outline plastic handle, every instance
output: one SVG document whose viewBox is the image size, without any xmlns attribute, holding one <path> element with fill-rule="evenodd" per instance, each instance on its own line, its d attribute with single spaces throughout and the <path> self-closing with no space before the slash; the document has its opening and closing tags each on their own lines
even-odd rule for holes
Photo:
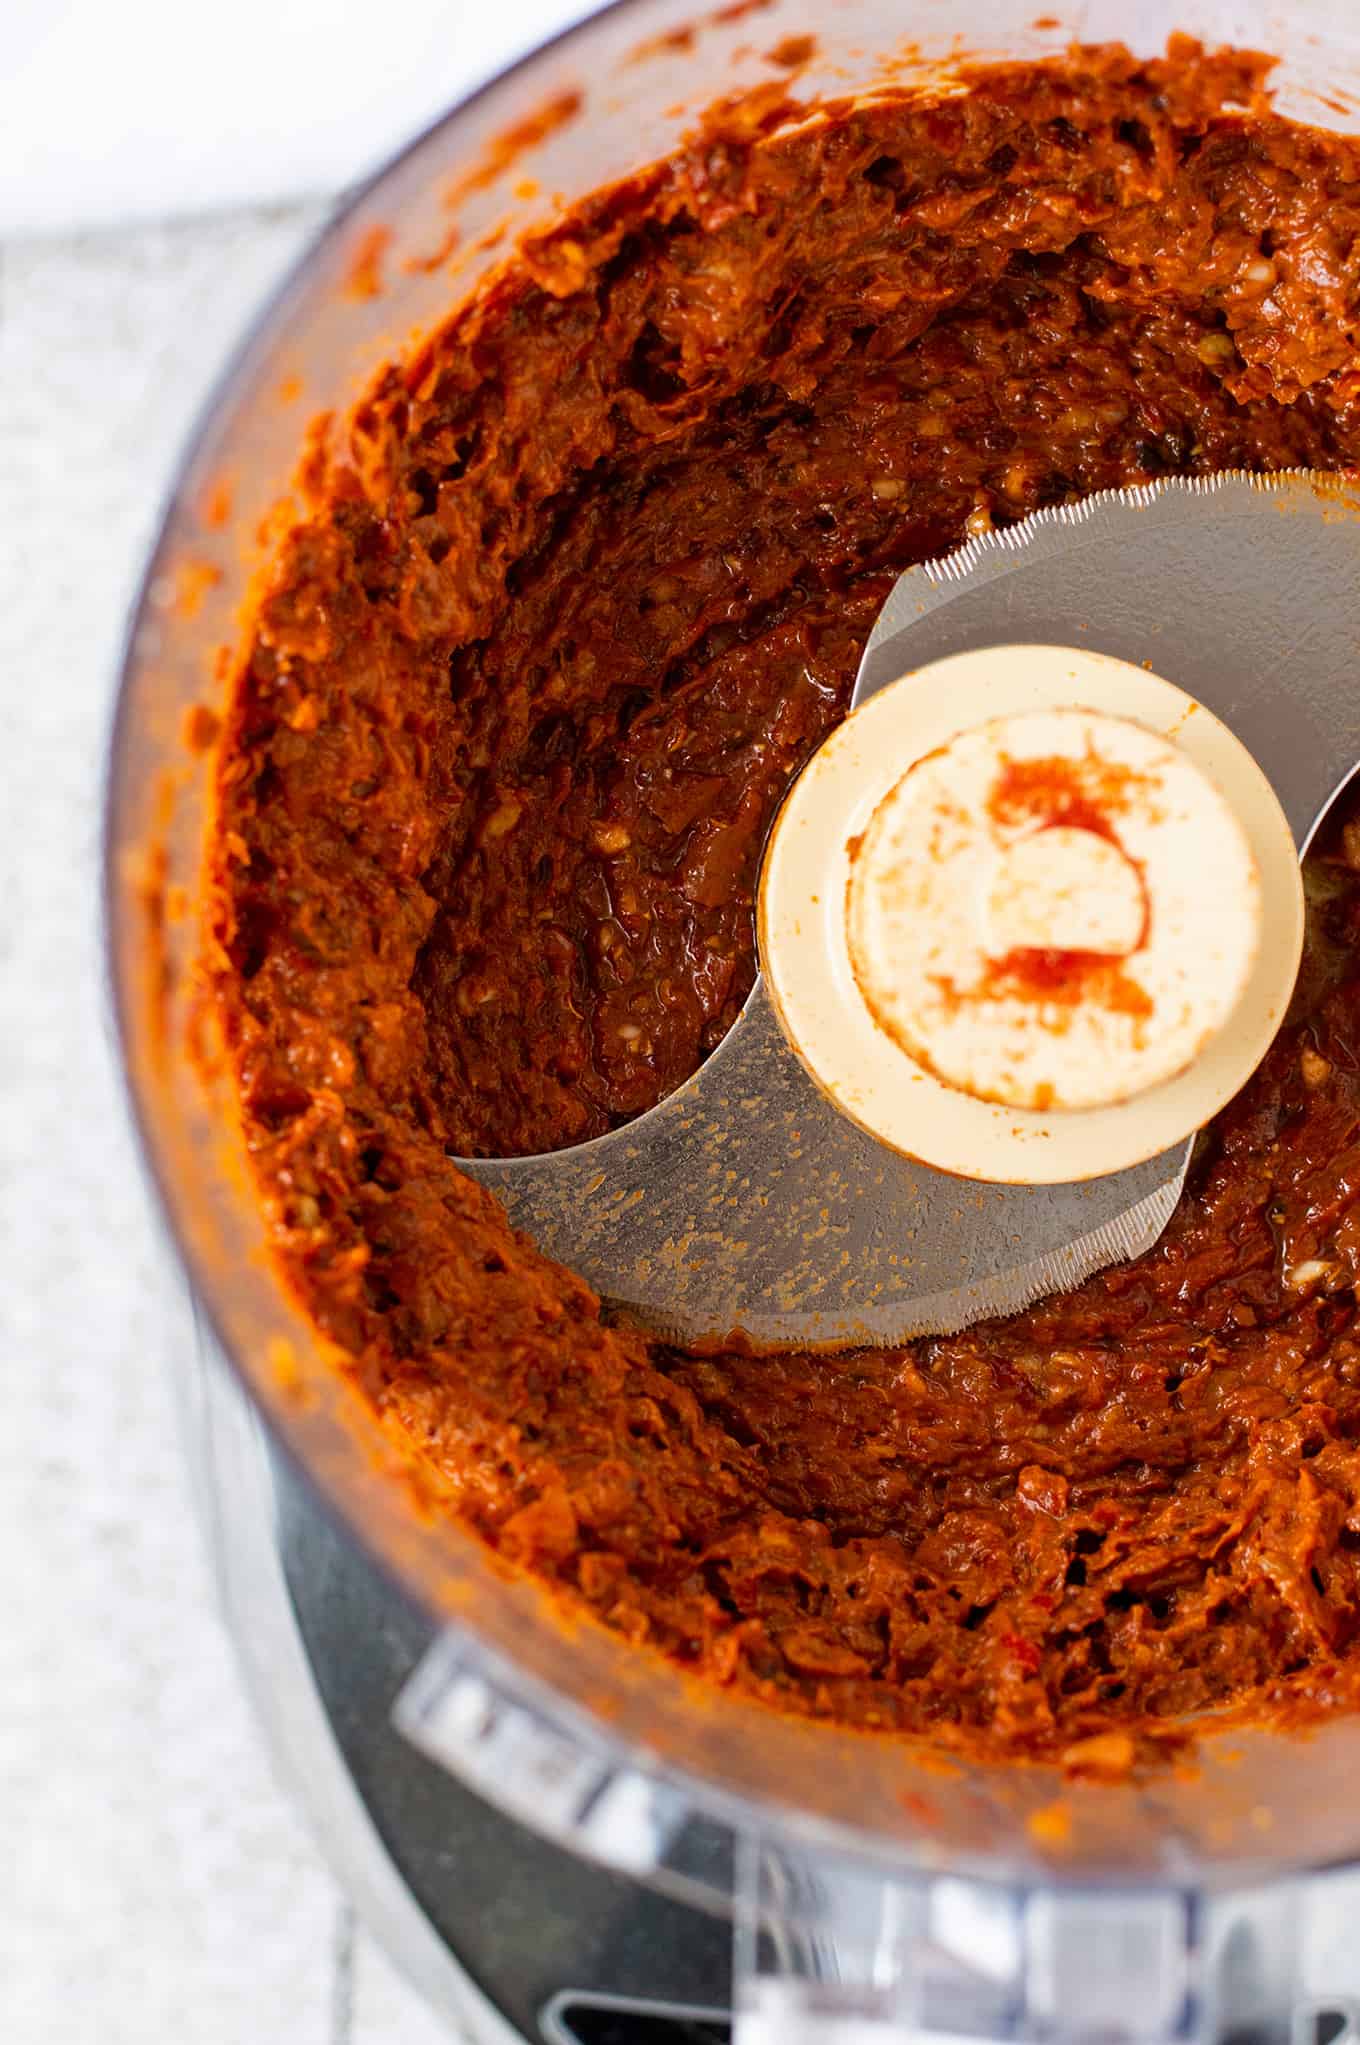
<svg viewBox="0 0 1360 2045">
<path fill-rule="evenodd" d="M 942 1875 L 892 1877 L 842 1861 L 750 1839 L 739 1849 L 735 1948 L 734 2045 L 939 2045 L 943 2040 L 997 2041 L 1029 2036 L 1057 2040 L 1120 2039 L 1130 2045 L 1167 2045 L 1199 2038 L 1203 2006 L 1194 1991 L 1198 1897 L 1174 1887 L 1109 1890 L 978 1882 Z"/>
<path fill-rule="evenodd" d="M 1360 1958 L 1354 1932 L 1360 1917 L 1360 1865 L 1278 1880 L 1250 1889 L 1207 1893 L 1172 1886 L 1111 1887 L 979 1881 L 922 1872 L 890 1876 L 827 1856 L 748 1839 L 738 1851 L 733 2045 L 1002 2045 L 1002 2041 L 1042 2039 L 1049 2045 L 1225 2045 L 1248 2036 L 1259 2045 L 1360 2045 Z"/>
</svg>

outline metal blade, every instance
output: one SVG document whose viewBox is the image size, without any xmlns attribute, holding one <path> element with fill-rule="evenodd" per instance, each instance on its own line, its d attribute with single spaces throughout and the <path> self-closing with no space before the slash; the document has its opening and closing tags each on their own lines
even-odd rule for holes
<svg viewBox="0 0 1360 2045">
<path fill-rule="evenodd" d="M 1230 727 L 1267 770 L 1301 848 L 1360 754 L 1360 481 L 1297 469 L 1266 476 L 1237 470 L 1113 491 L 1036 513 L 1014 526 L 973 538 L 951 554 L 906 571 L 894 585 L 865 647 L 852 699 L 854 706 L 915 668 L 974 647 L 1011 643 L 1070 644 L 1145 665 L 1201 701 Z"/>
<path fill-rule="evenodd" d="M 1155 1241 L 1175 1203 L 1183 1157 L 1156 1159 L 1123 1174 L 1074 1186 L 1016 1187 L 967 1182 L 930 1170 L 887 1149 L 832 1107 L 791 1050 L 760 983 L 735 1026 L 705 1066 L 676 1093 L 630 1126 L 572 1150 L 532 1159 L 472 1162 L 463 1167 L 498 1193 L 515 1225 L 659 1332 L 681 1341 L 744 1329 L 757 1342 L 814 1345 L 889 1343 L 914 1333 L 943 1332 L 1024 1304 Z"/>
<path fill-rule="evenodd" d="M 703 1067 L 671 1097 L 618 1132 L 556 1154 L 519 1160 L 458 1160 L 462 1168 L 497 1192 L 516 1226 L 662 1335 L 689 1342 L 742 1329 L 756 1342 L 820 1346 L 896 1342 L 1011 1312 L 1152 1245 L 1177 1204 L 1190 1144 L 1117 1175 L 1071 1186 L 1017 1187 L 958 1181 L 897 1155 L 860 1130 L 825 1098 L 789 1046 L 759 980 L 738 1023 Z M 1022 641 L 1077 645 L 1145 663 L 1213 708 L 1268 768 L 1300 845 L 1360 754 L 1360 523 L 1346 488 L 1302 472 L 1269 479 L 1237 474 L 1101 495 L 986 536 L 900 577 L 865 648 L 854 701 L 930 662 L 976 646 Z"/>
</svg>

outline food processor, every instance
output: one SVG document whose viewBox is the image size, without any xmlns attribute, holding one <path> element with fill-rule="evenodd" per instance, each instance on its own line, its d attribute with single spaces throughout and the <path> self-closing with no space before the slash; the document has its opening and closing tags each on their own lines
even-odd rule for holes
<svg viewBox="0 0 1360 2045">
<path fill-rule="evenodd" d="M 227 1614 L 276 1757 L 370 1927 L 436 2007 L 478 2039 L 554 2045 L 899 2045 L 931 2039 L 1338 2041 L 1360 2036 L 1360 1957 L 1351 1927 L 1360 1904 L 1360 1723 L 1336 1718 L 1307 1736 L 1207 1727 L 1192 1761 L 1145 1779 L 1070 1781 L 1056 1768 L 947 1763 L 926 1747 L 775 1716 L 740 1699 L 696 1692 L 679 1673 L 585 1624 L 565 1629 L 545 1590 L 504 1570 L 468 1532 L 418 1511 L 382 1431 L 276 1275 L 232 1111 L 232 1081 L 202 1031 L 196 911 L 214 728 L 244 599 L 313 414 L 349 404 L 381 362 L 439 320 L 522 230 L 672 148 L 712 99 L 785 79 L 795 31 L 800 99 L 893 86 L 967 56 L 1039 58 L 1079 41 L 1124 40 L 1151 56 L 1175 31 L 1275 52 L 1279 111 L 1317 125 L 1360 128 L 1360 24 L 1328 0 L 1273 7 L 1155 0 L 1134 21 L 1107 0 L 1035 17 L 1028 5 L 826 0 L 793 8 L 742 1 L 696 17 L 684 0 L 621 0 L 490 84 L 413 145 L 342 210 L 248 336 L 209 406 L 178 476 L 129 631 L 108 786 L 107 892 L 114 992 L 135 1115 L 195 1305 L 181 1376 L 192 1457 Z"/>
</svg>

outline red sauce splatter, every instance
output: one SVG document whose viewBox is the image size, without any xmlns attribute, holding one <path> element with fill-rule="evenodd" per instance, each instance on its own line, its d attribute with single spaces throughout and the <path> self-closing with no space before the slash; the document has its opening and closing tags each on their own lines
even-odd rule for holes
<svg viewBox="0 0 1360 2045">
<path fill-rule="evenodd" d="M 509 126 L 487 144 L 479 161 L 452 181 L 444 192 L 444 205 L 454 209 L 472 194 L 486 189 L 509 170 L 521 155 L 542 143 L 577 115 L 583 105 L 583 95 L 578 88 L 566 88 L 547 99 L 538 109 Z"/>
<path fill-rule="evenodd" d="M 230 520 L 233 501 L 233 486 L 231 477 L 224 473 L 213 480 L 205 492 L 201 504 L 201 517 L 204 524 L 211 529 L 218 530 L 225 527 Z"/>
<path fill-rule="evenodd" d="M 781 67 L 796 68 L 809 62 L 816 54 L 818 46 L 816 37 L 810 34 L 791 34 L 780 41 L 766 53 L 767 61 Z"/>
<path fill-rule="evenodd" d="M 462 238 L 460 229 L 457 224 L 450 224 L 437 245 L 426 255 L 409 257 L 403 265 L 408 273 L 422 273 L 431 274 L 443 267 L 457 251 Z"/>
<path fill-rule="evenodd" d="M 1141 864 L 1126 852 L 1112 818 L 1127 810 L 1136 792 L 1148 788 L 1148 777 L 1123 763 L 1110 761 L 1091 751 L 1078 761 L 1061 756 L 1006 760 L 990 794 L 987 809 L 996 823 L 1011 830 L 1030 822 L 1040 829 L 1069 828 L 1086 830 L 1115 845 L 1142 876 Z M 1143 988 L 1122 970 L 1121 959 L 1107 954 L 1055 948 L 1018 947 L 989 962 L 986 976 L 973 999 L 1025 998 L 1065 1007 L 1088 1003 L 1144 1022 L 1151 1017 L 1154 1006 Z M 1145 890 L 1143 923 L 1132 951 L 1140 950 L 1147 942 L 1151 918 Z"/>
<path fill-rule="evenodd" d="M 696 38 L 696 27 L 692 24 L 684 24 L 642 41 L 630 51 L 626 60 L 630 64 L 641 62 L 658 55 L 686 52 L 693 48 Z"/>
<path fill-rule="evenodd" d="M 1027 1820 L 1027 1829 L 1034 1842 L 1042 1848 L 1060 1848 L 1070 1842 L 1073 1826 L 1071 1807 L 1066 1801 L 1056 1800 L 1033 1811 Z"/>
<path fill-rule="evenodd" d="M 383 288 L 381 272 L 382 260 L 392 239 L 392 228 L 382 224 L 376 224 L 364 232 L 357 245 L 346 275 L 345 290 L 348 296 L 357 300 L 370 300 L 379 296 Z"/>
<path fill-rule="evenodd" d="M 180 562 L 175 569 L 173 605 L 176 615 L 185 620 L 191 619 L 197 614 L 209 592 L 222 581 L 222 571 L 214 562 L 197 559 L 187 559 Z"/>
<path fill-rule="evenodd" d="M 971 999 L 1022 998 L 1067 1007 L 1090 1004 L 1144 1022 L 1153 1014 L 1153 1001 L 1139 984 L 1123 971 L 1121 959 L 1089 951 L 1048 948 L 1017 947 L 999 958 L 989 960 L 983 983 L 972 992 Z M 1146 940 L 1146 916 L 1140 944 Z"/>
<path fill-rule="evenodd" d="M 1085 829 L 1119 845 L 1112 818 L 1126 811 L 1134 795 L 1148 788 L 1148 777 L 1122 763 L 1109 761 L 1091 751 L 1078 762 L 1063 756 L 1005 760 L 988 799 L 988 812 L 997 824 L 1011 829 L 1031 822 L 1043 828 L 1062 827 Z"/>
<path fill-rule="evenodd" d="M 903 1788 L 898 1794 L 901 1806 L 921 1823 L 929 1827 L 936 1828 L 941 1824 L 941 1815 L 939 1807 L 935 1800 L 920 1792 Z"/>
<path fill-rule="evenodd" d="M 209 706 L 200 703 L 191 706 L 186 713 L 183 726 L 184 743 L 191 752 L 201 755 L 209 751 L 216 742 L 221 730 L 221 719 Z"/>
</svg>

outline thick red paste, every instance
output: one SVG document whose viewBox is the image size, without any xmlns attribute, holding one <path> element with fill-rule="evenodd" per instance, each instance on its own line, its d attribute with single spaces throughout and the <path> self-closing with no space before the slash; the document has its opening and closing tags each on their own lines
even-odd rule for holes
<svg viewBox="0 0 1360 2045">
<path fill-rule="evenodd" d="M 976 530 L 1104 486 L 1228 465 L 1350 467 L 1360 454 L 1360 147 L 1272 115 L 1260 60 L 1181 47 L 1147 65 L 1114 48 L 972 74 L 966 93 L 885 96 L 808 119 L 775 92 L 712 113 L 690 147 L 536 235 L 434 337 L 379 376 L 278 557 L 242 662 L 224 742 L 212 914 L 247 1135 L 282 1266 L 453 1515 L 631 1641 L 781 1708 L 1020 1758 L 1104 1734 L 1132 1757 L 1189 1713 L 1349 1708 L 1360 1684 L 1360 1362 L 1353 1289 L 1360 1248 L 1360 887 L 1340 853 L 1316 869 L 1312 959 L 1301 1009 L 1252 1084 L 1209 1133 L 1178 1216 L 1154 1252 L 1013 1320 L 891 1351 L 686 1355 L 612 1323 L 584 1284 L 518 1239 L 449 1153 L 538 1151 L 602 1132 L 647 1107 L 690 1072 L 730 1025 L 753 979 L 752 895 L 763 834 L 788 779 L 843 710 L 862 641 L 897 572 Z"/>
</svg>

